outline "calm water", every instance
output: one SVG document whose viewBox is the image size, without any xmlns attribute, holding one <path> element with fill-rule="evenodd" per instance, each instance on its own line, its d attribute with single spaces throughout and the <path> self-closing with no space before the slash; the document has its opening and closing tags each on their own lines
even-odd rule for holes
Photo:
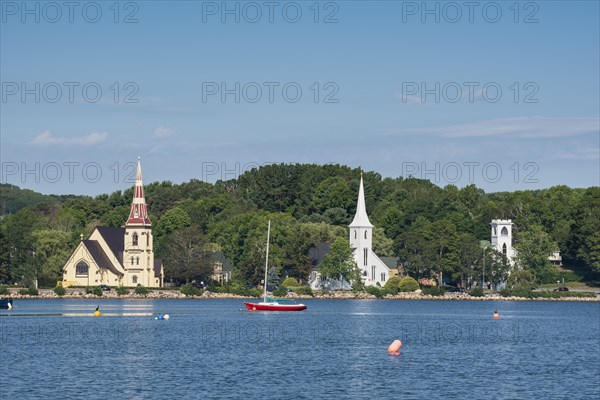
<svg viewBox="0 0 600 400">
<path fill-rule="evenodd" d="M 526 302 L 390 301 L 306 301 L 309 310 L 298 313 L 250 313 L 243 310 L 241 300 L 16 300 L 16 309 L 0 311 L 1 356 L 0 361 L 0 399 L 86 398 L 91 399 L 241 398 L 306 399 L 395 399 L 482 398 L 507 399 L 597 399 L 600 392 L 600 303 Z M 391 356 L 386 353 L 387 346 L 397 337 L 404 341 L 400 356 Z M 170 313 L 169 321 L 154 320 L 152 314 Z M 90 317 L 98 303 L 104 316 L 98 318 Z M 490 317 L 496 307 L 502 317 L 498 321 Z"/>
</svg>

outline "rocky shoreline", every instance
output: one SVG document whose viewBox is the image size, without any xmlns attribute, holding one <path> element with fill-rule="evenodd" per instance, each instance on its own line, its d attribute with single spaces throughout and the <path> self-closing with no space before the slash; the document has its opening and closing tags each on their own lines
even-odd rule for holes
<svg viewBox="0 0 600 400">
<path fill-rule="evenodd" d="M 25 295 L 21 295 L 17 293 L 11 293 L 6 297 L 10 297 L 14 299 L 58 298 L 73 299 L 113 299 L 117 298 L 128 299 L 249 299 L 247 297 L 229 293 L 216 293 L 205 291 L 201 296 L 188 296 L 176 290 L 152 290 L 146 295 L 141 295 L 132 293 L 120 296 L 115 291 L 103 292 L 103 296 L 97 296 L 93 294 L 87 294 L 84 292 L 71 292 L 61 296 L 56 295 L 52 290 L 41 290 L 38 296 Z M 445 300 L 468 301 L 551 301 L 600 302 L 600 294 L 595 297 L 571 297 L 549 298 L 503 297 L 498 294 L 487 295 L 483 297 L 475 297 L 471 296 L 466 293 L 447 293 L 441 296 L 433 296 L 415 292 L 401 293 L 395 295 L 386 295 L 381 299 L 388 300 Z M 341 292 L 321 294 L 318 293 L 313 296 L 305 295 L 298 295 L 294 293 L 288 294 L 287 298 L 292 299 L 330 299 L 349 300 L 353 299 L 364 300 L 378 300 L 376 296 L 365 293 Z"/>
</svg>

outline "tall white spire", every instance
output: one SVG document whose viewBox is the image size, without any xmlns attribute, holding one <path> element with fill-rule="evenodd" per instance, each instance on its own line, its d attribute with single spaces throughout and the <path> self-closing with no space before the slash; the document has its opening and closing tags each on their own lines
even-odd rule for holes
<svg viewBox="0 0 600 400">
<path fill-rule="evenodd" d="M 360 184 L 357 205 L 356 213 L 352 222 L 348 227 L 355 227 L 372 228 L 373 226 L 370 222 L 367 215 L 365 202 L 363 181 L 362 172 L 361 175 Z"/>
</svg>

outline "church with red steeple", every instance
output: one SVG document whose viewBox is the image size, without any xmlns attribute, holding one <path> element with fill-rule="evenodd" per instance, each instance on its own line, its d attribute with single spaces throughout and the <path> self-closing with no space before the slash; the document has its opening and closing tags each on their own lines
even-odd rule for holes
<svg viewBox="0 0 600 400">
<path fill-rule="evenodd" d="M 138 158 L 136 177 L 133 197 L 129 216 L 123 227 L 96 227 L 86 241 L 81 236 L 81 241 L 63 268 L 63 286 L 96 286 L 101 285 L 134 287 L 139 285 L 147 287 L 163 287 L 164 271 L 162 261 L 154 258 L 152 230 L 144 194 L 140 159 Z"/>
</svg>

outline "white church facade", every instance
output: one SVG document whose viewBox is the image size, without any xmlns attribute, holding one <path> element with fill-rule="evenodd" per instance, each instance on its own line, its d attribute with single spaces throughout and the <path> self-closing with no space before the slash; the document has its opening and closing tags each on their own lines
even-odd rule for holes
<svg viewBox="0 0 600 400">
<path fill-rule="evenodd" d="M 384 286 L 390 276 L 390 268 L 376 255 L 372 249 L 373 226 L 370 222 L 366 210 L 363 179 L 361 174 L 356 213 L 354 218 L 349 227 L 349 235 L 350 245 L 353 250 L 353 256 L 355 261 L 361 272 L 362 279 L 365 286 L 370 286 L 378 284 Z"/>
<path fill-rule="evenodd" d="M 145 200 L 140 160 L 138 160 L 134 193 L 129 216 L 123 227 L 96 227 L 87 240 L 83 240 L 83 234 L 81 241 L 66 263 L 63 269 L 63 286 L 97 286 L 103 284 L 110 286 L 125 286 L 134 287 L 139 285 L 147 287 L 163 287 L 164 271 L 162 261 L 154 258 L 152 229 Z"/>
<path fill-rule="evenodd" d="M 516 257 L 516 251 L 513 247 L 513 237 L 512 232 L 513 228 L 513 224 L 511 220 L 493 219 L 490 224 L 491 228 L 491 246 L 497 251 L 505 255 L 510 263 L 511 267 L 515 267 Z"/>
</svg>

